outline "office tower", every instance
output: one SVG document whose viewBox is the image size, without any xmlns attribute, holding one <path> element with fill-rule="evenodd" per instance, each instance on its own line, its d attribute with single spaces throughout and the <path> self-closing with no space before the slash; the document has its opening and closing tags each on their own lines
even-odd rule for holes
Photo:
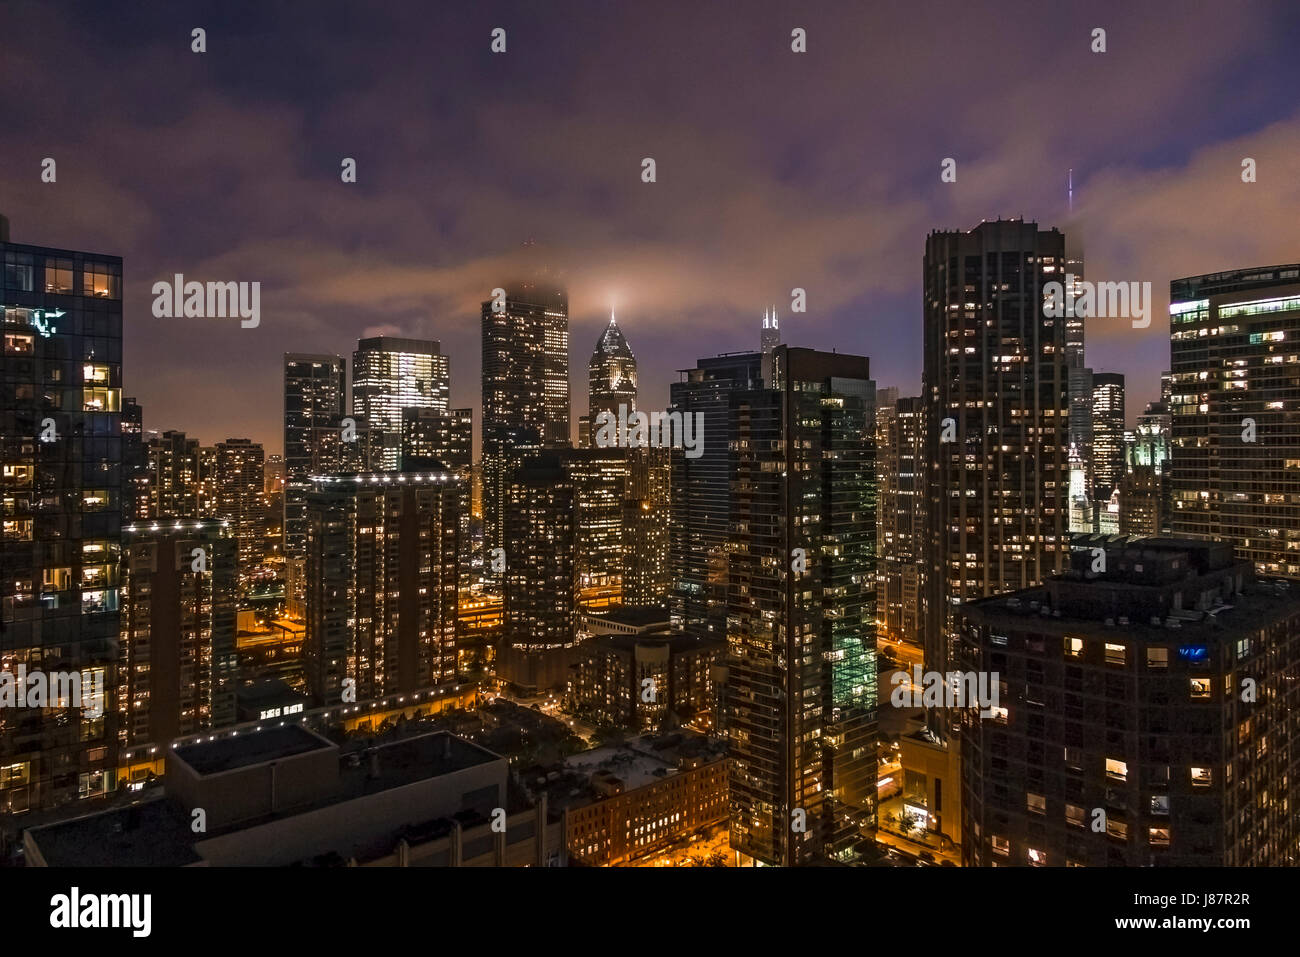
<svg viewBox="0 0 1300 957">
<path fill-rule="evenodd" d="M 1063 567 L 1067 548 L 1068 490 L 1068 376 L 1065 361 L 1065 322 L 1044 315 L 1044 284 L 1060 280 L 1065 254 L 1063 233 L 1017 220 L 984 222 L 969 231 L 934 232 L 928 237 L 924 262 L 924 345 L 923 396 L 927 409 L 926 460 L 932 464 L 927 486 L 929 555 L 925 564 L 926 670 L 948 672 L 955 636 L 954 614 L 966 600 L 1033 585 Z"/>
<path fill-rule="evenodd" d="M 1085 491 L 1091 497 L 1093 490 L 1092 472 L 1094 431 L 1093 418 L 1093 369 L 1081 367 L 1067 367 L 1067 385 L 1069 409 L 1068 438 L 1070 450 L 1085 471 Z"/>
<path fill-rule="evenodd" d="M 1293 760 L 1300 734 L 1300 691 L 1294 679 L 1300 656 L 1300 601 L 1287 590 L 1256 582 L 1249 563 L 1234 559 L 1229 544 L 1190 540 L 1151 539 L 1106 547 L 1104 571 L 1088 549 L 1074 555 L 1071 571 L 1043 586 L 962 605 L 962 668 L 997 681 L 998 702 L 962 709 L 964 864 L 1059 866 L 1294 866 L 1300 858 L 1295 810 L 1300 791 Z"/>
<path fill-rule="evenodd" d="M 155 521 L 131 523 L 124 528 L 122 572 L 122 601 L 118 675 L 119 736 L 123 747 L 151 743 L 164 746 L 177 736 L 235 724 L 238 669 L 236 645 L 237 542 L 221 520 L 190 518 L 178 521 L 166 515 Z"/>
<path fill-rule="evenodd" d="M 589 410 L 586 416 L 589 446 L 595 446 L 594 436 L 600 425 L 600 415 L 605 412 L 617 420 L 623 407 L 626 415 L 636 411 L 637 391 L 637 363 L 629 345 L 611 312 L 611 319 L 599 338 L 589 362 Z"/>
<path fill-rule="evenodd" d="M 458 503 L 461 497 L 460 483 L 450 471 L 438 470 L 317 476 L 307 497 L 306 622 L 304 665 L 308 689 L 319 706 L 342 703 L 346 692 L 358 702 L 394 694 L 405 694 L 454 679 L 456 659 Z"/>
<path fill-rule="evenodd" d="M 447 357 L 440 353 L 440 343 L 434 340 L 421 340 L 381 336 L 360 340 L 353 355 L 352 410 L 354 416 L 364 417 L 370 426 L 381 433 L 382 450 L 373 467 L 384 472 L 399 468 L 402 430 L 402 410 L 411 407 L 431 408 L 446 414 L 449 403 L 449 365 Z"/>
<path fill-rule="evenodd" d="M 310 475 L 346 471 L 338 459 L 345 405 L 346 374 L 344 358 L 336 355 L 286 353 L 283 357 L 283 431 L 285 479 L 283 512 L 284 548 L 287 559 L 299 559 L 305 554 L 306 534 L 305 498 L 310 488 Z"/>
<path fill-rule="evenodd" d="M 573 487 L 576 573 L 580 589 L 620 586 L 624 559 L 623 518 L 628 479 L 628 448 L 594 448 L 562 450 L 558 455 Z"/>
<path fill-rule="evenodd" d="M 1130 438 L 1126 435 L 1126 463 L 1129 472 L 1148 467 L 1153 470 L 1158 500 L 1159 529 L 1149 534 L 1169 534 L 1172 530 L 1171 524 L 1173 509 L 1172 487 L 1171 432 L 1171 419 L 1168 408 L 1164 401 L 1149 403 L 1145 412 L 1137 417 L 1136 426 Z"/>
<path fill-rule="evenodd" d="M 9 830 L 10 815 L 113 793 L 116 787 L 117 739 L 111 696 L 115 688 L 122 467 L 121 410 L 122 261 L 118 257 L 11 243 L 0 228 L 0 311 L 3 315 L 4 341 L 0 365 L 0 481 L 4 500 L 3 535 L 0 539 L 0 672 L 42 674 L 50 684 L 62 676 L 79 675 L 83 696 L 97 688 L 106 689 L 104 707 L 15 707 L 0 707 L 0 830 Z"/>
<path fill-rule="evenodd" d="M 1092 377 L 1093 434 L 1092 441 L 1092 457 L 1094 497 L 1100 501 L 1107 497 L 1117 487 L 1124 472 L 1125 393 L 1124 375 L 1115 373 L 1094 373 Z"/>
<path fill-rule="evenodd" d="M 505 297 L 482 303 L 482 495 L 486 546 L 504 546 L 503 528 L 511 471 L 542 447 L 568 447 L 570 443 L 567 291 L 549 279 L 542 277 L 504 286 Z"/>
<path fill-rule="evenodd" d="M 639 607 L 664 605 L 673 584 L 669 556 L 671 509 L 671 470 L 669 450 L 661 448 L 636 448 L 628 450 L 628 480 L 623 505 L 622 599 L 625 606 Z"/>
<path fill-rule="evenodd" d="M 238 542 L 238 551 L 241 573 L 249 573 L 263 558 L 262 530 L 265 519 L 263 489 L 264 451 L 261 445 L 245 438 L 231 438 L 217 444 L 215 474 L 216 496 L 216 517 L 229 522 L 229 529 Z"/>
<path fill-rule="evenodd" d="M 1292 423 L 1294 403 L 1293 366 L 1300 358 L 1300 264 L 1231 271 L 1176 280 L 1171 283 L 1171 398 L 1173 531 L 1178 534 L 1233 542 L 1238 556 L 1250 560 L 1261 574 L 1300 579 L 1300 434 Z"/>
<path fill-rule="evenodd" d="M 879 516 L 877 528 L 879 626 L 887 636 L 897 640 L 921 641 L 919 562 L 923 555 L 925 520 L 924 477 L 925 407 L 920 397 L 897 397 L 897 389 L 880 389 L 877 395 L 876 420 L 877 474 L 879 494 Z M 892 392 L 893 404 L 883 404 Z"/>
<path fill-rule="evenodd" d="M 558 451 L 533 458 L 514 470 L 507 503 L 505 530 L 506 569 L 504 577 L 503 643 L 497 657 L 497 676 L 525 689 L 540 689 L 563 685 L 575 636 L 577 591 L 575 482 L 561 461 Z"/>
<path fill-rule="evenodd" d="M 1077 450 L 1081 461 L 1090 468 L 1092 458 L 1092 370 L 1086 367 L 1086 338 L 1085 317 L 1077 314 L 1070 308 L 1065 317 L 1065 356 L 1069 410 L 1068 445 Z M 1082 256 L 1070 249 L 1072 242 L 1067 242 L 1065 265 L 1044 272 L 1051 272 L 1056 280 L 1072 287 L 1069 291 L 1076 297 L 1073 301 L 1083 292 L 1084 266 Z M 1091 475 L 1088 475 L 1088 489 L 1091 494 Z"/>
<path fill-rule="evenodd" d="M 437 462 L 467 481 L 472 464 L 472 409 L 456 409 L 446 412 L 433 409 L 412 407 L 403 410 L 401 454 L 404 469 L 411 465 L 417 468 L 425 468 L 427 463 Z"/>
<path fill-rule="evenodd" d="M 199 517 L 199 485 L 200 479 L 199 440 L 188 438 L 184 432 L 169 430 L 160 435 L 150 434 L 146 442 L 145 449 L 152 476 L 150 505 L 146 517 Z"/>
<path fill-rule="evenodd" d="M 672 483 L 670 543 L 670 569 L 673 582 L 670 609 L 676 626 L 716 639 L 725 639 L 729 557 L 728 550 L 733 502 L 728 444 L 716 437 L 728 436 L 731 394 L 761 387 L 761 353 L 739 353 L 699 359 L 695 369 L 681 371 L 681 380 L 670 385 L 670 411 L 688 415 L 702 414 L 703 445 L 700 456 L 688 459 L 681 448 L 671 452 Z"/>
<path fill-rule="evenodd" d="M 707 442 L 729 450 L 729 471 L 734 491 L 729 533 L 730 562 L 726 604 L 727 680 L 724 711 L 731 759 L 731 847 L 763 864 L 790 865 L 842 857 L 861 837 L 860 827 L 875 825 L 876 759 L 875 582 L 876 508 L 874 420 L 875 386 L 865 357 L 778 346 L 773 353 L 772 387 L 732 395 L 725 431 L 705 433 Z"/>
<path fill-rule="evenodd" d="M 764 383 L 770 383 L 772 379 L 772 356 L 776 348 L 781 342 L 781 336 L 775 306 L 769 310 L 765 310 L 760 337 L 760 352 L 761 356 L 760 375 Z"/>
</svg>

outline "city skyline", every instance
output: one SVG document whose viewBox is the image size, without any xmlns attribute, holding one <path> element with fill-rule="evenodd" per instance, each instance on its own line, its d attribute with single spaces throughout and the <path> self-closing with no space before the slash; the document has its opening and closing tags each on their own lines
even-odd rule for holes
<svg viewBox="0 0 1300 957">
<path fill-rule="evenodd" d="M 933 36 L 923 10 L 793 12 L 762 4 L 739 25 L 718 12 L 680 9 L 670 17 L 577 4 L 588 17 L 579 35 L 521 5 L 483 12 L 395 7 L 372 15 L 328 7 L 328 29 L 278 12 L 201 14 L 209 49 L 191 53 L 188 20 L 129 11 L 96 29 L 93 44 L 62 18 L 33 5 L 6 10 L 7 33 L 41 35 L 41 54 L 19 48 L 0 68 L 14 99 L 9 140 L 32 145 L 0 156 L 0 194 L 16 240 L 58 248 L 111 250 L 126 261 L 124 373 L 152 431 L 183 430 L 209 444 L 238 435 L 280 453 L 278 366 L 285 351 L 350 355 L 359 339 L 377 335 L 438 339 L 451 360 L 451 407 L 478 407 L 476 315 L 520 242 L 534 238 L 564 266 L 575 342 L 594 341 L 612 306 L 638 348 L 643 406 L 664 409 L 675 373 L 701 356 L 753 348 L 763 310 L 776 303 L 787 342 L 871 355 L 879 382 L 916 394 L 921 368 L 919 239 L 933 229 L 969 229 L 986 219 L 1019 217 L 1082 239 L 1089 278 L 1150 281 L 1158 296 L 1149 329 L 1102 322 L 1089 329 L 1088 367 L 1126 376 L 1130 419 L 1158 394 L 1158 376 L 1169 364 L 1164 292 L 1173 278 L 1299 260 L 1285 212 L 1295 198 L 1300 131 L 1283 79 L 1300 26 L 1296 11 L 1272 2 L 1167 17 L 1108 4 L 1080 14 L 1023 7 L 999 20 L 957 4 L 935 4 L 954 28 Z M 150 284 L 178 273 L 202 280 L 261 281 L 263 320 L 258 327 L 150 315 Z M 90 69 L 103 78 L 99 114 L 75 96 Z M 976 68 L 983 83 L 951 103 L 949 78 Z M 810 57 L 787 60 L 791 27 L 807 30 Z M 505 24 L 508 52 L 489 61 L 489 33 Z M 570 354 L 570 390 L 585 393 L 581 356 Z M 1100 23 L 1110 39 L 1104 55 L 1089 50 L 1089 32 Z M 1181 53 L 1200 34 L 1217 41 L 1194 59 Z M 807 313 L 790 312 L 791 289 L 807 290 Z M 642 158 L 656 158 L 657 182 L 641 182 Z M 340 182 L 340 162 L 356 159 L 357 182 Z M 1258 162 L 1257 182 L 1241 182 L 1242 158 Z M 56 181 L 40 181 L 44 157 L 58 161 Z M 53 107 L 67 121 L 34 135 Z M 956 159 L 956 182 L 940 181 L 943 159 Z M 365 69 L 382 42 L 385 72 Z M 522 154 L 502 147 L 522 135 L 531 145 Z M 880 93 L 865 102 L 857 93 L 866 82 Z M 700 87 L 715 93 L 698 101 L 682 94 Z M 186 82 L 157 84 L 158 70 Z M 739 70 L 748 82 L 723 87 Z"/>
</svg>

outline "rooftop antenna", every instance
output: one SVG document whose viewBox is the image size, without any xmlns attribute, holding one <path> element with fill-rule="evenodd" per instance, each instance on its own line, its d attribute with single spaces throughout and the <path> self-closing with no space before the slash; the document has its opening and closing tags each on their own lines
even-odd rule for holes
<svg viewBox="0 0 1300 957">
<path fill-rule="evenodd" d="M 1072 168 L 1069 168 L 1067 176 L 1067 188 L 1068 208 L 1071 213 L 1073 209 L 1073 199 L 1072 176 Z"/>
</svg>

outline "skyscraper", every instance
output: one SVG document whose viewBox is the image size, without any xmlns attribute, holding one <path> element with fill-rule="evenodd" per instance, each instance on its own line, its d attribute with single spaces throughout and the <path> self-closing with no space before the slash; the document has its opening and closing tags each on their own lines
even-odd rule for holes
<svg viewBox="0 0 1300 957">
<path fill-rule="evenodd" d="M 1294 813 L 1300 790 L 1292 757 L 1300 740 L 1300 692 L 1294 679 L 1300 651 L 1300 601 L 1286 591 L 1255 580 L 1248 563 L 1234 559 L 1228 544 L 1155 538 L 1106 547 L 1103 572 L 1089 550 L 1073 555 L 1071 571 L 1038 587 L 966 603 L 962 608 L 961 669 L 999 681 L 998 702 L 962 708 L 964 859 L 966 866 L 1294 866 L 1300 858 L 1300 838 Z"/>
<path fill-rule="evenodd" d="M 925 466 L 925 407 L 920 397 L 897 397 L 897 390 L 881 389 L 880 394 L 893 392 L 896 400 L 890 405 L 878 404 L 876 411 L 877 471 L 879 494 L 879 519 L 877 527 L 878 580 L 880 584 L 879 603 L 879 621 L 885 633 L 895 639 L 920 640 L 920 563 L 925 542 L 924 478 Z"/>
<path fill-rule="evenodd" d="M 576 556 L 577 534 L 574 480 L 556 451 L 531 458 L 513 471 L 506 511 L 505 529 L 506 569 L 504 579 L 504 640 L 497 658 L 497 675 L 522 688 L 539 690 L 560 685 L 566 676 L 570 650 L 575 642 L 578 577 Z"/>
<path fill-rule="evenodd" d="M 1069 403 L 1065 321 L 1044 315 L 1044 284 L 1062 279 L 1066 245 L 1062 233 L 1017 220 L 987 221 L 968 231 L 933 232 L 928 239 L 925 254 L 923 398 L 926 404 L 926 460 L 933 465 L 927 485 L 929 539 L 925 589 L 926 669 L 947 673 L 956 636 L 954 614 L 961 604 L 975 598 L 1031 586 L 1063 568 L 1067 552 Z"/>
<path fill-rule="evenodd" d="M 264 477 L 264 451 L 262 446 L 246 438 L 230 438 L 216 445 L 216 516 L 229 522 L 230 531 L 237 539 L 241 572 L 249 572 L 263 558 L 264 544 L 262 533 L 265 520 Z"/>
<path fill-rule="evenodd" d="M 1119 484 L 1124 472 L 1125 392 L 1124 375 L 1116 373 L 1093 373 L 1092 378 L 1092 443 L 1094 486 L 1094 499 L 1101 501 L 1108 497 Z"/>
<path fill-rule="evenodd" d="M 490 547 L 504 546 L 503 532 L 510 474 L 526 457 L 543 447 L 568 447 L 571 443 L 570 431 L 567 291 L 552 281 L 544 277 L 512 283 L 502 289 L 505 295 L 482 304 L 482 494 L 486 544 Z"/>
<path fill-rule="evenodd" d="M 188 438 L 183 431 L 167 430 L 160 435 L 150 434 L 145 443 L 145 451 L 152 476 L 147 517 L 199 517 L 199 489 L 200 477 L 199 440 Z"/>
<path fill-rule="evenodd" d="M 589 410 L 587 418 L 590 444 L 595 445 L 594 435 L 599 426 L 598 420 L 601 413 L 607 413 L 617 419 L 621 405 L 630 413 L 636 410 L 637 395 L 637 363 L 629 345 L 611 312 L 611 319 L 599 338 L 589 362 Z"/>
<path fill-rule="evenodd" d="M 680 371 L 681 380 L 670 385 L 670 411 L 688 415 L 701 414 L 704 439 L 699 457 L 687 458 L 681 448 L 671 451 L 672 485 L 670 544 L 670 568 L 672 579 L 670 609 L 675 625 L 709 638 L 724 639 L 725 632 L 732 502 L 729 448 L 719 437 L 729 435 L 732 394 L 761 388 L 761 353 L 747 352 L 700 359 L 694 369 Z"/>
<path fill-rule="evenodd" d="M 760 374 L 764 383 L 770 383 L 772 378 L 772 357 L 775 349 L 781 342 L 781 335 L 775 305 L 769 310 L 765 310 L 760 338 L 760 352 L 762 357 Z"/>
<path fill-rule="evenodd" d="M 1228 541 L 1263 574 L 1300 579 L 1300 431 L 1295 428 L 1294 366 L 1300 355 L 1300 265 L 1293 264 L 1231 271 L 1176 280 L 1171 283 L 1171 395 L 1173 531 L 1177 534 Z"/>
<path fill-rule="evenodd" d="M 635 448 L 628 450 L 628 479 L 623 505 L 622 593 L 623 603 L 629 606 L 648 606 L 665 604 L 671 588 L 672 579 L 669 551 L 671 512 L 671 471 L 669 450 L 658 448 Z"/>
<path fill-rule="evenodd" d="M 317 476 L 307 497 L 307 611 L 304 665 L 308 688 L 319 705 L 341 703 L 349 689 L 358 701 L 419 690 L 454 678 L 456 664 L 458 503 L 462 497 L 459 480 L 450 472 L 440 470 Z"/>
<path fill-rule="evenodd" d="M 237 543 L 221 519 L 188 519 L 178 522 L 166 516 L 158 521 L 132 523 L 125 528 L 122 570 L 122 599 L 118 704 L 121 743 L 124 747 L 147 743 L 164 745 L 178 736 L 235 724 L 238 669 L 236 646 Z"/>
<path fill-rule="evenodd" d="M 306 550 L 306 495 L 310 488 L 310 475 L 346 471 L 338 456 L 341 422 L 345 412 L 346 371 L 344 358 L 336 355 L 286 353 L 283 358 L 283 432 L 285 477 L 283 519 L 285 555 L 290 560 L 301 559 Z"/>
<path fill-rule="evenodd" d="M 117 783 L 115 688 L 121 518 L 122 260 L 118 257 L 8 242 L 7 223 L 0 218 L 0 311 L 5 329 L 0 374 L 0 477 L 5 505 L 0 546 L 0 672 L 42 674 L 51 682 L 60 675 L 79 675 L 83 696 L 96 686 L 106 692 L 102 710 L 72 699 L 67 707 L 0 707 L 0 817 L 113 793 Z"/>
<path fill-rule="evenodd" d="M 782 346 L 773 349 L 772 387 L 732 394 L 724 432 L 705 432 L 706 441 L 728 448 L 728 469 L 735 492 L 728 533 L 730 561 L 726 608 L 727 670 L 725 716 L 731 760 L 731 847 L 757 861 L 785 866 L 841 857 L 860 837 L 860 827 L 875 824 L 876 770 L 875 572 L 876 516 L 874 417 L 875 386 L 865 357 Z"/>
<path fill-rule="evenodd" d="M 449 404 L 449 364 L 437 341 L 380 336 L 360 340 L 353 356 L 352 413 L 364 418 L 371 428 L 378 430 L 382 444 L 381 456 L 373 465 L 376 470 L 389 471 L 398 469 L 400 462 L 402 427 L 402 410 L 411 407 L 431 408 L 445 414 Z"/>
</svg>

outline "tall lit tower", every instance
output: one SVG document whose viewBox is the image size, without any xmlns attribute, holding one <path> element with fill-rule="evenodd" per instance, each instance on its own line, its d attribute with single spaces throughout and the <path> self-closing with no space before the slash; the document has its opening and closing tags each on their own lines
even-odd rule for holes
<svg viewBox="0 0 1300 957">
<path fill-rule="evenodd" d="M 608 412 L 617 417 L 620 405 L 626 406 L 628 413 L 635 411 L 637 395 L 637 362 L 611 311 L 611 318 L 598 340 L 589 363 L 589 406 L 588 425 L 592 446 L 597 428 L 597 418 L 601 412 Z"/>
<path fill-rule="evenodd" d="M 400 464 L 403 409 L 411 407 L 430 408 L 446 414 L 449 406 L 449 359 L 441 354 L 439 341 L 384 337 L 361 339 L 353 357 L 352 412 L 364 417 L 372 429 L 379 430 L 383 448 L 374 467 L 386 471 L 395 471 Z"/>
<path fill-rule="evenodd" d="M 1060 280 L 1066 258 L 1064 234 L 1029 221 L 987 221 L 970 230 L 933 232 L 927 240 L 924 261 L 924 341 L 923 398 L 927 405 L 926 460 L 930 463 L 925 638 L 926 670 L 948 672 L 956 636 L 955 614 L 968 600 L 1035 585 L 1064 568 L 1068 550 L 1068 380 L 1065 321 L 1044 315 L 1044 284 Z"/>
<path fill-rule="evenodd" d="M 776 347 L 781 344 L 781 338 L 775 305 L 769 310 L 765 310 L 760 340 L 760 351 L 762 356 L 761 375 L 764 382 L 770 384 L 772 372 L 772 354 Z"/>
<path fill-rule="evenodd" d="M 543 447 L 567 447 L 571 444 L 569 399 L 568 302 L 566 290 L 545 275 L 503 286 L 504 298 L 494 298 L 482 303 L 482 495 L 486 545 L 491 548 L 506 544 L 503 538 L 506 503 L 509 497 L 510 474 L 527 457 Z"/>
</svg>

